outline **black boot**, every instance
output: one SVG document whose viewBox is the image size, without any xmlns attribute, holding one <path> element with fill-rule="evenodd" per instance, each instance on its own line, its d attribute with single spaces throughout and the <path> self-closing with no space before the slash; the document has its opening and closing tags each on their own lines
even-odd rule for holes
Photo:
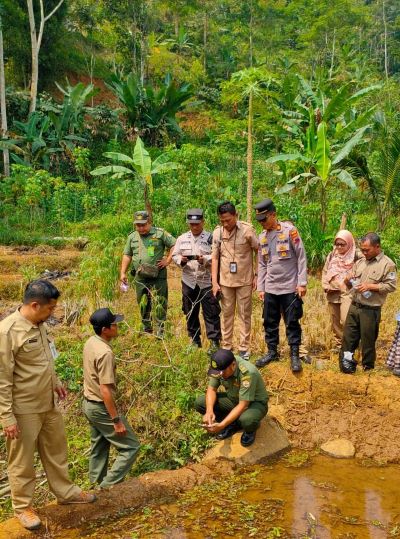
<svg viewBox="0 0 400 539">
<path fill-rule="evenodd" d="M 291 369 L 293 373 L 297 373 L 302 371 L 302 366 L 301 361 L 299 355 L 299 346 L 297 345 L 291 345 L 290 347 L 290 351 Z"/>
<path fill-rule="evenodd" d="M 266 354 L 255 362 L 256 367 L 261 368 L 273 361 L 279 361 L 279 355 L 276 348 L 270 348 Z"/>
<path fill-rule="evenodd" d="M 219 348 L 220 346 L 220 342 L 217 340 L 212 340 L 209 348 L 207 352 L 207 355 L 211 357 Z"/>
<path fill-rule="evenodd" d="M 240 430 L 240 424 L 235 421 L 229 425 L 217 434 L 216 437 L 217 440 L 221 441 L 232 436 L 234 434 Z"/>
</svg>

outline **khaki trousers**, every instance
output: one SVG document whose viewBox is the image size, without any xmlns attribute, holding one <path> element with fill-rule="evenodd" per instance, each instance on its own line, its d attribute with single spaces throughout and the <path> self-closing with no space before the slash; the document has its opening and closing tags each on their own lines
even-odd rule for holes
<svg viewBox="0 0 400 539">
<path fill-rule="evenodd" d="M 46 475 L 51 492 L 55 495 L 58 501 L 65 501 L 79 495 L 81 489 L 73 484 L 68 477 L 67 450 L 67 445 L 62 414 L 54 408 L 48 412 L 16 415 L 16 419 L 21 432 L 17 439 L 11 440 L 7 438 L 6 443 L 8 458 L 8 473 L 11 490 L 12 502 L 15 513 L 19 513 L 31 505 L 34 492 L 35 482 L 34 453 L 37 448 Z"/>
<path fill-rule="evenodd" d="M 221 306 L 222 312 L 221 329 L 222 337 L 221 348 L 232 350 L 232 345 L 235 314 L 236 307 L 239 323 L 239 351 L 249 351 L 250 345 L 251 322 L 252 306 L 252 285 L 237 287 L 229 287 L 221 285 Z"/>
<path fill-rule="evenodd" d="M 328 302 L 329 309 L 331 320 L 331 326 L 335 341 L 336 345 L 341 346 L 343 335 L 343 330 L 346 319 L 351 303 L 351 296 L 347 294 L 341 296 L 341 303 L 336 303 Z"/>
</svg>

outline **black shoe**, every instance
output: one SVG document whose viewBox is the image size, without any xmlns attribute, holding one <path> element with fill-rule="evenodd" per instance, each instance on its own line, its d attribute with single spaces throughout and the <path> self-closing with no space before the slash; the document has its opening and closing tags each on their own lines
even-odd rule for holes
<svg viewBox="0 0 400 539">
<path fill-rule="evenodd" d="M 291 369 L 293 373 L 298 373 L 302 371 L 302 366 L 301 361 L 299 355 L 299 346 L 293 344 L 290 348 L 290 353 Z"/>
<path fill-rule="evenodd" d="M 256 432 L 252 432 L 248 433 L 244 431 L 241 437 L 241 445 L 245 447 L 247 447 L 253 444 L 255 440 L 256 436 Z"/>
<path fill-rule="evenodd" d="M 261 368 L 273 361 L 279 361 L 279 355 L 277 351 L 277 350 L 272 349 L 267 352 L 267 354 L 260 358 L 255 362 L 256 367 Z"/>
<path fill-rule="evenodd" d="M 357 363 L 352 357 L 346 358 L 342 352 L 340 355 L 339 362 L 339 366 L 342 373 L 348 374 L 352 374 L 356 372 L 357 364 Z"/>
<path fill-rule="evenodd" d="M 238 431 L 240 430 L 240 426 L 236 423 L 232 423 L 225 428 L 220 432 L 217 434 L 215 438 L 220 441 L 226 439 L 230 437 Z"/>
<path fill-rule="evenodd" d="M 363 365 L 363 369 L 364 371 L 373 370 L 374 368 L 374 366 L 368 365 Z"/>
</svg>

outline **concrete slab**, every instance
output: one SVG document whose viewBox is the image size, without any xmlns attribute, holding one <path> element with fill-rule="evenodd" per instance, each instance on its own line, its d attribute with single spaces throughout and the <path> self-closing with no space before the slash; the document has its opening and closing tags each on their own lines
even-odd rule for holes
<svg viewBox="0 0 400 539">
<path fill-rule="evenodd" d="M 218 443 L 207 452 L 202 462 L 206 463 L 220 458 L 224 458 L 233 461 L 238 465 L 250 465 L 260 463 L 272 456 L 289 449 L 290 445 L 286 432 L 274 419 L 267 417 L 263 419 L 257 432 L 256 439 L 253 445 L 247 448 L 244 447 L 240 444 L 241 432 L 235 434 L 231 437 Z"/>
</svg>

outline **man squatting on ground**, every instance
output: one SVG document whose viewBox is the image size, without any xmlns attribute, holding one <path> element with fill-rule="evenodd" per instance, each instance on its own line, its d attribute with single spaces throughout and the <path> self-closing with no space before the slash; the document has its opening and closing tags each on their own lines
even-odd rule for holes
<svg viewBox="0 0 400 539">
<path fill-rule="evenodd" d="M 151 317 L 153 307 L 157 330 L 157 336 L 162 337 L 164 333 L 164 326 L 167 314 L 168 296 L 167 267 L 171 263 L 172 254 L 171 249 L 175 243 L 175 239 L 163 229 L 152 225 L 147 211 L 137 211 L 134 215 L 134 224 L 136 230 L 129 235 L 125 247 L 121 264 L 120 279 L 123 284 L 128 284 L 127 271 L 132 261 L 131 275 L 135 277 L 135 283 L 137 302 L 140 308 L 143 330 L 148 333 L 153 333 Z"/>
<path fill-rule="evenodd" d="M 60 293 L 57 288 L 46 280 L 38 280 L 30 283 L 25 289 L 22 306 L 13 313 L 0 322 L 0 417 L 6 441 L 8 472 L 13 508 L 16 516 L 24 527 L 30 530 L 40 528 L 41 521 L 32 506 L 35 483 L 34 455 L 37 448 L 45 472 L 50 489 L 60 504 L 90 503 L 96 500 L 95 494 L 84 492 L 71 482 L 68 476 L 67 447 L 63 418 L 57 405 L 56 394 L 59 399 L 66 398 L 66 391 L 56 376 L 54 365 L 54 360 L 58 355 L 52 339 L 48 334 L 45 322 L 55 310 Z"/>
<path fill-rule="evenodd" d="M 343 373 L 350 374 L 356 371 L 357 363 L 353 356 L 361 340 L 362 365 L 364 370 L 374 369 L 376 357 L 376 345 L 381 317 L 381 309 L 388 294 L 396 290 L 397 273 L 395 263 L 381 251 L 380 237 L 376 233 L 370 232 L 360 239 L 360 250 L 364 256 L 356 261 L 351 274 L 344 282 L 349 288 L 353 285 L 352 300 L 344 326 L 342 344 L 339 359 L 339 367 Z"/>
<path fill-rule="evenodd" d="M 253 269 L 253 254 L 254 256 L 254 267 L 257 267 L 258 240 L 254 229 L 250 224 L 238 220 L 238 216 L 234 205 L 229 202 L 223 202 L 218 208 L 220 223 L 213 232 L 212 262 L 212 283 L 214 297 L 221 295 L 222 318 L 221 322 L 222 340 L 221 347 L 231 351 L 232 347 L 235 313 L 236 308 L 239 321 L 239 353 L 242 358 L 249 359 L 250 353 L 251 318 L 252 314 L 252 293 L 256 288 L 257 274 Z"/>
<path fill-rule="evenodd" d="M 241 437 L 241 444 L 246 447 L 252 445 L 255 439 L 257 429 L 263 417 L 268 413 L 268 394 L 261 374 L 253 364 L 235 355 L 230 350 L 220 349 L 212 355 L 211 366 L 208 371 L 209 379 L 206 395 L 199 396 L 195 402 L 195 408 L 203 417 L 203 426 L 209 433 L 216 434 L 217 440 L 223 440 L 231 436 L 240 429 L 244 430 Z M 217 391 L 220 385 L 224 387 L 225 391 Z"/>
<path fill-rule="evenodd" d="M 212 234 L 204 230 L 204 223 L 203 210 L 199 208 L 194 208 L 187 211 L 187 220 L 190 230 L 177 238 L 173 251 L 172 259 L 182 270 L 182 309 L 186 317 L 188 334 L 194 344 L 201 348 L 201 330 L 199 317 L 201 304 L 208 339 L 211 341 L 210 354 L 219 348 L 221 336 L 220 321 L 220 308 L 219 303 L 212 293 L 211 278 L 211 260 Z"/>
<path fill-rule="evenodd" d="M 89 422 L 91 431 L 91 449 L 89 461 L 89 478 L 92 485 L 98 484 L 102 488 L 108 488 L 122 481 L 130 469 L 137 456 L 140 446 L 139 442 L 131 427 L 124 416 L 118 412 L 115 400 L 116 386 L 115 369 L 116 371 L 115 358 L 110 341 L 118 336 L 118 323 L 125 318 L 121 315 L 115 315 L 107 308 L 102 308 L 95 311 L 90 318 L 95 334 L 86 341 L 83 352 L 84 390 L 83 412 Z M 110 470 L 107 471 L 110 449 L 111 445 L 117 450 L 118 454 Z"/>
<path fill-rule="evenodd" d="M 307 279 L 307 264 L 306 255 L 303 243 L 295 226 L 291 223 L 278 220 L 275 206 L 271 199 L 264 199 L 255 206 L 256 218 L 264 229 L 259 238 L 258 269 L 258 277 L 257 288 L 260 297 L 264 302 L 263 320 L 264 320 L 265 339 L 268 349 L 268 353 L 256 361 L 256 366 L 261 368 L 271 362 L 279 359 L 278 347 L 279 341 L 279 326 L 282 314 L 285 323 L 287 339 L 290 349 L 291 368 L 293 372 L 300 372 L 302 368 L 299 354 L 302 332 L 299 320 L 303 314 L 303 298 L 306 293 Z"/>
</svg>

